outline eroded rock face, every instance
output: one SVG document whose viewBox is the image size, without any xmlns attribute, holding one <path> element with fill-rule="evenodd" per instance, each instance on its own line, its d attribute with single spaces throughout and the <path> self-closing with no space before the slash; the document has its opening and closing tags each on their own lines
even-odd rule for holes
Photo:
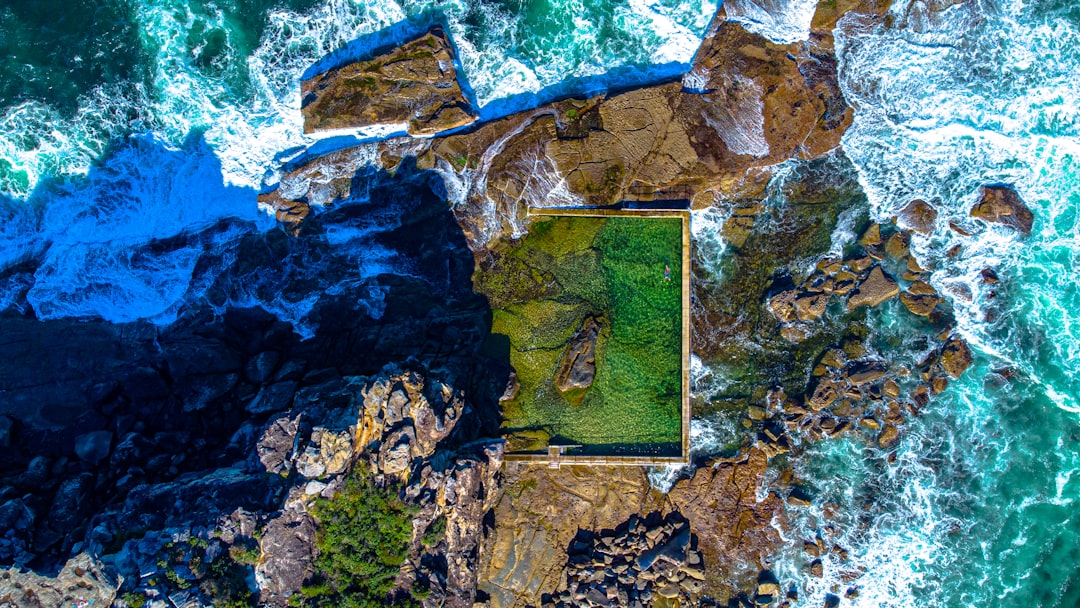
<svg viewBox="0 0 1080 608">
<path fill-rule="evenodd" d="M 591 386 L 595 375 L 595 345 L 601 329 L 599 321 L 593 317 L 588 317 L 567 346 L 555 375 L 555 385 L 561 391 L 568 391 L 576 389 L 586 389 Z"/>
<path fill-rule="evenodd" d="M 428 135 L 469 124 L 477 119 L 457 80 L 453 49 L 442 28 L 435 26 L 424 35 L 370 60 L 353 63 L 325 72 L 303 82 L 301 90 L 305 132 L 385 125 L 406 124 L 409 134 Z"/>
<path fill-rule="evenodd" d="M 528 220 L 524 211 L 530 206 L 604 205 L 626 200 L 683 199 L 703 207 L 762 180 L 749 174 L 793 158 L 816 158 L 836 148 L 853 115 L 840 92 L 831 47 L 831 20 L 826 16 L 815 27 L 815 44 L 774 44 L 719 15 L 683 82 L 668 83 L 587 99 L 567 99 L 487 123 L 472 130 L 431 141 L 389 140 L 380 145 L 381 160 L 389 169 L 408 156 L 416 156 L 421 167 L 438 170 L 466 204 L 455 206 L 455 213 L 475 252 L 504 236 L 520 236 Z M 276 210 L 283 221 L 303 218 L 311 201 L 338 198 L 337 190 L 349 188 L 342 171 L 349 163 L 347 150 L 316 159 L 282 177 L 280 189 L 259 198 Z M 864 2 L 853 8 L 878 11 Z"/>
<path fill-rule="evenodd" d="M 987 222 L 1001 224 L 1012 228 L 1025 235 L 1030 234 L 1034 220 L 1034 215 L 1011 186 L 1003 185 L 982 186 L 980 200 L 971 210 L 970 216 Z"/>
</svg>

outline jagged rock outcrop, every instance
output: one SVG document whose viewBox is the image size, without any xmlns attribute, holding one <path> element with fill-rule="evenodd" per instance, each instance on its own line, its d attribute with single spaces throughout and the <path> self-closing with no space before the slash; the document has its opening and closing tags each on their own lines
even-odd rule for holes
<svg viewBox="0 0 1080 608">
<path fill-rule="evenodd" d="M 815 22 L 814 45 L 775 44 L 725 19 L 722 10 L 714 21 L 684 81 L 667 83 L 586 99 L 567 99 L 489 122 L 466 133 L 455 134 L 427 142 L 396 139 L 380 144 L 380 155 L 385 167 L 394 167 L 404 156 L 417 156 L 420 166 L 438 170 L 463 204 L 454 211 L 475 252 L 501 236 L 522 235 L 528 206 L 601 205 L 625 200 L 688 199 L 701 208 L 744 187 L 749 174 L 792 158 L 816 158 L 836 148 L 853 115 L 839 89 L 830 31 L 840 13 L 824 15 Z M 348 187 L 348 173 L 360 165 L 353 152 L 345 150 L 312 160 L 284 175 L 277 190 L 259 197 L 286 221 L 302 220 L 311 202 L 334 202 Z M 854 3 L 851 9 L 881 13 L 877 2 Z"/>
<path fill-rule="evenodd" d="M 429 135 L 469 124 L 476 120 L 476 116 L 457 79 L 454 50 L 441 26 L 434 26 L 427 33 L 368 60 L 351 63 L 325 72 L 303 81 L 301 89 L 302 109 L 305 132 L 385 125 L 407 124 L 407 131 L 413 135 Z"/>
</svg>

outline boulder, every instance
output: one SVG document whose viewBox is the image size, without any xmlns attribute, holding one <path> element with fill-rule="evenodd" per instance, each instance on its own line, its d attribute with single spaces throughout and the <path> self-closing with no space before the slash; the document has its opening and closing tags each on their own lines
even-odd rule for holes
<svg viewBox="0 0 1080 608">
<path fill-rule="evenodd" d="M 932 234 L 938 213 L 935 207 L 923 200 L 919 199 L 914 199 L 898 212 L 897 217 L 898 224 L 904 227 L 924 235 Z"/>
<path fill-rule="evenodd" d="M 953 378 L 957 378 L 971 365 L 972 361 L 970 350 L 965 341 L 959 338 L 954 337 L 943 346 L 940 361 L 942 367 L 947 374 Z"/>
<path fill-rule="evenodd" d="M 820 293 L 812 293 L 808 292 L 799 295 L 795 301 L 796 312 L 799 320 L 804 321 L 812 320 L 821 317 L 825 312 L 829 299 L 827 295 Z"/>
<path fill-rule="evenodd" d="M 75 441 L 75 451 L 79 458 L 93 465 L 97 465 L 100 461 L 104 459 L 109 455 L 113 436 L 112 432 L 105 430 L 100 430 L 83 434 L 77 437 Z"/>
<path fill-rule="evenodd" d="M 770 312 L 776 319 L 782 323 L 794 322 L 797 318 L 797 312 L 795 304 L 798 292 L 794 290 L 787 290 L 778 293 L 770 297 L 768 301 L 768 307 Z"/>
<path fill-rule="evenodd" d="M 585 389 L 591 386 L 595 375 L 595 347 L 601 328 L 599 321 L 594 317 L 589 317 L 571 340 L 567 346 L 555 375 L 555 385 L 561 391 L 568 391 L 576 389 Z"/>
<path fill-rule="evenodd" d="M 940 298 L 934 295 L 916 295 L 909 292 L 905 292 L 900 295 L 900 299 L 904 306 L 913 314 L 920 316 L 928 317 L 940 302 Z"/>
<path fill-rule="evenodd" d="M 1015 190 L 1010 185 L 988 185 L 981 188 L 980 201 L 973 206 L 970 213 L 971 217 L 991 223 L 1001 224 L 1012 228 L 1025 235 L 1031 234 L 1034 218 L 1032 211 L 1026 205 Z"/>
<path fill-rule="evenodd" d="M 288 409 L 292 403 L 293 398 L 297 386 L 297 382 L 287 381 L 273 384 L 263 388 L 247 406 L 247 412 L 257 415 L 281 411 Z"/>
<path fill-rule="evenodd" d="M 861 306 L 876 306 L 898 295 L 899 291 L 898 285 L 894 279 L 883 271 L 880 266 L 874 266 L 870 271 L 866 279 L 860 282 L 856 289 L 850 295 L 847 302 L 847 310 L 851 311 Z"/>
</svg>

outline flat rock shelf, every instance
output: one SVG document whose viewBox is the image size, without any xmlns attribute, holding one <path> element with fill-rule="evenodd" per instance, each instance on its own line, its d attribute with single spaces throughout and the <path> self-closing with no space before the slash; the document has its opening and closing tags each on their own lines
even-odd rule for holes
<svg viewBox="0 0 1080 608">
<path fill-rule="evenodd" d="M 493 313 L 492 340 L 507 346 L 517 382 L 501 401 L 508 459 L 546 463 L 554 467 L 566 464 L 609 464 L 646 465 L 688 462 L 689 452 L 689 324 L 690 272 L 689 211 L 579 208 L 531 208 L 528 214 L 535 216 L 526 236 L 509 245 L 500 257 L 516 269 L 516 281 L 504 290 Z"/>
</svg>

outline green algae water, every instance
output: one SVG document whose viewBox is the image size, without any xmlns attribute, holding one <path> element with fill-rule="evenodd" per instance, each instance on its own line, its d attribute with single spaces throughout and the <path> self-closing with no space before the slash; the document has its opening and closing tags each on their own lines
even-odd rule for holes
<svg viewBox="0 0 1080 608">
<path fill-rule="evenodd" d="M 483 289 L 496 286 L 492 332 L 494 340 L 506 339 L 520 387 L 515 398 L 503 404 L 504 427 L 511 435 L 509 451 L 544 451 L 548 444 L 581 446 L 571 452 L 611 456 L 646 455 L 677 456 L 681 453 L 682 387 L 682 222 L 681 218 L 556 216 L 537 219 L 526 236 L 508 250 L 494 268 L 480 270 L 477 278 Z M 595 377 L 586 389 L 559 390 L 555 379 L 568 345 L 591 318 L 601 327 L 595 342 Z M 518 276 L 518 282 L 505 286 L 507 276 Z"/>
<path fill-rule="evenodd" d="M 844 606 L 946 608 L 973 606 L 1072 607 L 1080 605 L 1080 284 L 1076 271 L 1080 241 L 1080 9 L 1073 0 L 988 0 L 948 3 L 896 0 L 882 23 L 848 16 L 837 31 L 841 86 L 857 114 L 842 147 L 857 169 L 873 216 L 883 220 L 914 196 L 933 202 L 941 212 L 933 235 L 914 239 L 913 249 L 934 271 L 935 288 L 948 295 L 977 362 L 910 424 L 892 462 L 882 451 L 848 439 L 818 443 L 795 466 L 824 499 L 839 506 L 838 541 L 850 550 L 848 565 L 825 559 L 823 579 L 807 578 L 797 537 L 774 566 L 781 578 L 800 582 L 804 605 L 821 606 L 826 595 L 857 587 L 859 596 L 841 600 Z M 40 317 L 95 316 L 119 322 L 144 319 L 166 322 L 185 299 L 201 297 L 194 262 L 205 243 L 165 253 L 138 248 L 229 217 L 271 229 L 254 198 L 304 146 L 297 93 L 300 75 L 319 58 L 365 35 L 438 10 L 447 21 L 474 95 L 489 113 L 520 107 L 568 79 L 584 80 L 623 67 L 652 68 L 689 61 L 716 6 L 710 2 L 583 1 L 121 0 L 0 0 L 0 267 L 0 307 L 25 306 Z M 1036 214 L 1035 229 L 1028 238 L 994 227 L 966 235 L 948 229 L 949 220 L 964 222 L 981 184 L 1010 182 Z M 722 266 L 724 247 L 713 210 L 694 213 L 695 254 L 703 265 Z M 705 454 L 740 431 L 694 421 L 695 452 Z M 807 1 L 767 2 L 773 18 L 753 17 L 758 30 L 806 13 Z M 267 301 L 251 299 L 289 320 L 303 301 Z M 886 313 L 872 319 L 877 332 L 903 329 L 903 319 Z M 376 252 L 364 251 L 357 262 L 391 272 Z M 1003 283 L 991 287 L 977 280 L 982 268 L 994 267 Z M 825 517 L 812 507 L 801 515 L 808 530 Z M 787 27 L 776 39 L 797 39 L 800 29 Z"/>
</svg>

